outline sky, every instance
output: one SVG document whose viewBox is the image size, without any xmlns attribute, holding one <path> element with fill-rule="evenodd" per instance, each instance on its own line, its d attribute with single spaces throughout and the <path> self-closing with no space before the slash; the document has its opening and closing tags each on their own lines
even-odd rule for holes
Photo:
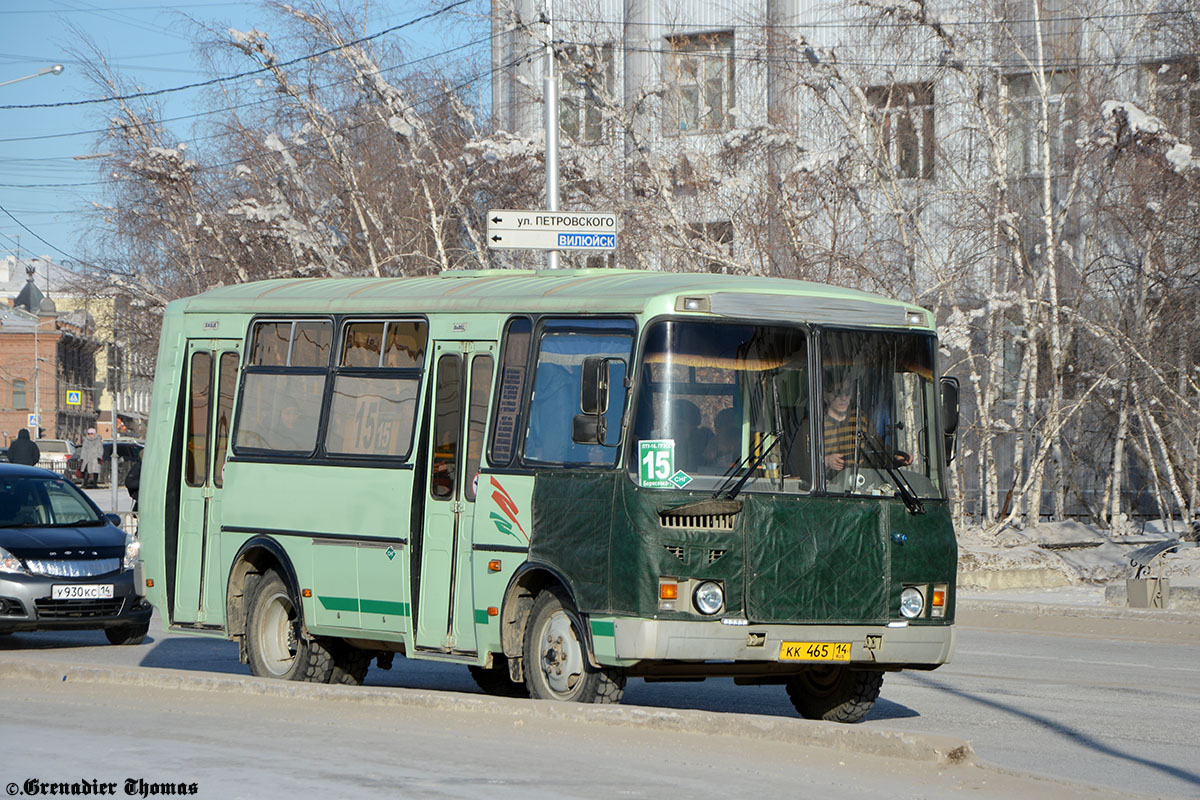
<svg viewBox="0 0 1200 800">
<path fill-rule="evenodd" d="M 20 252 L 23 257 L 46 256 L 68 266 L 87 262 L 89 243 L 95 239 L 93 206 L 106 200 L 100 159 L 90 158 L 102 147 L 101 134 L 107 114 L 105 104 L 62 105 L 56 108 L 10 108 L 14 106 L 75 103 L 102 96 L 83 73 L 81 32 L 92 39 L 111 64 L 145 92 L 166 89 L 211 80 L 214 76 L 195 50 L 196 20 L 218 30 L 279 30 L 271 15 L 257 2 L 225 0 L 174 2 L 167 0 L 0 0 L 0 83 L 28 76 L 59 63 L 65 66 L 61 74 L 47 74 L 0 86 L 0 257 Z M 408 22 L 449 4 L 453 0 L 352 0 L 357 11 L 367 10 L 365 31 L 370 34 Z M 448 25 L 446 16 L 386 36 L 405 45 L 412 57 L 431 55 L 470 41 L 461 25 Z M 162 95 L 165 117 L 188 117 L 202 110 L 203 89 L 187 89 Z M 188 141 L 200 116 L 168 123 L 179 141 Z M 458 21 L 467 21 L 485 2 L 463 6 Z M 481 30 L 477 15 L 472 35 Z"/>
</svg>

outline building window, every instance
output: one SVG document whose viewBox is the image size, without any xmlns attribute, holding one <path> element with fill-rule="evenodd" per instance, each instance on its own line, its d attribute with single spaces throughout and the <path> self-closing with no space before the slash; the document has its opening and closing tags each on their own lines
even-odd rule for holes
<svg viewBox="0 0 1200 800">
<path fill-rule="evenodd" d="M 1040 175 L 1042 171 L 1041 96 L 1042 90 L 1031 74 L 1010 76 L 1005 83 L 1007 94 L 1007 125 L 1009 168 L 1012 173 L 1022 176 Z M 1049 135 L 1051 170 L 1055 173 L 1062 172 L 1070 144 L 1074 141 L 1073 119 L 1075 115 L 1074 76 L 1068 73 L 1055 73 L 1045 77 L 1045 88 L 1049 109 Z"/>
<path fill-rule="evenodd" d="M 16 410 L 24 410 L 28 409 L 27 396 L 26 381 L 22 379 L 17 379 L 12 381 L 12 407 Z"/>
<path fill-rule="evenodd" d="M 934 175 L 934 93 L 931 83 L 899 84 L 867 88 L 865 93 L 870 109 L 870 120 L 879 158 L 898 178 L 917 178 L 932 179 Z"/>
<path fill-rule="evenodd" d="M 670 88 L 667 100 L 668 122 L 666 132 L 690 133 L 728 130 L 734 125 L 731 113 L 734 102 L 733 32 L 719 32 L 689 36 L 672 37 L 668 40 L 670 49 L 667 81 Z"/>
<path fill-rule="evenodd" d="M 1166 123 L 1170 132 L 1182 142 L 1200 149 L 1200 65 L 1194 58 L 1181 61 L 1149 64 L 1146 71 L 1148 86 L 1147 96 L 1154 114 Z"/>
<path fill-rule="evenodd" d="M 605 106 L 612 103 L 614 79 L 613 47 L 610 43 L 599 46 L 584 46 L 567 49 L 559 54 L 560 99 L 559 104 L 560 132 L 579 144 L 596 144 L 604 141 L 606 129 L 603 112 Z"/>
</svg>

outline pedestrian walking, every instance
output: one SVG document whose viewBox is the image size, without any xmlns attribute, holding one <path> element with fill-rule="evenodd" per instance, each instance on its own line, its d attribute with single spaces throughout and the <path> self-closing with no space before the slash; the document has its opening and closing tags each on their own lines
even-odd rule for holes
<svg viewBox="0 0 1200 800">
<path fill-rule="evenodd" d="M 19 431 L 17 440 L 10 445 L 8 455 L 10 462 L 34 467 L 40 459 L 40 450 L 36 443 L 31 440 L 28 429 L 23 428 Z"/>
<path fill-rule="evenodd" d="M 103 455 L 103 444 L 101 439 L 97 436 L 95 428 L 89 428 L 85 439 L 80 449 L 80 456 L 84 478 L 83 488 L 94 488 L 98 485 L 98 481 Z"/>
</svg>

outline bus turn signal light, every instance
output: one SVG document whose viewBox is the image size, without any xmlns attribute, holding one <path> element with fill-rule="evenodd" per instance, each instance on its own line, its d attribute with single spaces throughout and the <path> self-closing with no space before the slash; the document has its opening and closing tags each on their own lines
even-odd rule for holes
<svg viewBox="0 0 1200 800">
<path fill-rule="evenodd" d="M 148 588 L 152 588 L 154 585 L 154 580 L 151 578 L 147 578 L 145 582 Z"/>
<path fill-rule="evenodd" d="M 499 572 L 501 569 L 501 560 L 497 559 L 493 559 L 488 562 L 488 572 Z"/>
<path fill-rule="evenodd" d="M 660 600 L 676 600 L 678 597 L 678 584 L 674 583 L 660 583 Z"/>
<path fill-rule="evenodd" d="M 302 596 L 305 598 L 312 598 L 312 593 L 311 589 L 302 589 Z"/>
<path fill-rule="evenodd" d="M 932 592 L 931 609 L 931 616 L 935 618 L 944 617 L 945 613 L 947 586 L 943 584 L 934 585 Z"/>
</svg>

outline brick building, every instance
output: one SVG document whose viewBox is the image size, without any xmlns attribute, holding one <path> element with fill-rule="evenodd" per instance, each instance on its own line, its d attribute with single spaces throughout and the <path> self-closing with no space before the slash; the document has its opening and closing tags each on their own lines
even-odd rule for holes
<svg viewBox="0 0 1200 800">
<path fill-rule="evenodd" d="M 0 305 L 0 441 L 4 447 L 16 438 L 20 428 L 30 427 L 30 415 L 39 415 L 41 431 L 31 431 L 35 438 L 60 438 L 81 441 L 87 428 L 95 424 L 97 415 L 95 391 L 96 353 L 101 345 L 93 336 L 93 324 L 89 313 L 81 310 L 59 313 L 55 304 L 36 287 L 31 276 L 10 306 Z"/>
</svg>

